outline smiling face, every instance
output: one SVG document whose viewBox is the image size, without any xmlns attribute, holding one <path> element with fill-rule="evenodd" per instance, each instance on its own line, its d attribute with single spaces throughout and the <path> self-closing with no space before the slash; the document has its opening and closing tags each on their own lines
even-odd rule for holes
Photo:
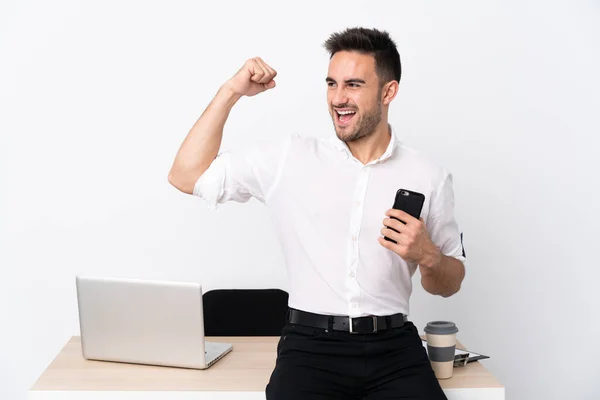
<svg viewBox="0 0 600 400">
<path fill-rule="evenodd" d="M 328 86 L 327 97 L 329 111 L 333 121 L 337 137 L 344 142 L 350 142 L 370 135 L 381 121 L 382 115 L 382 93 L 380 83 L 376 73 L 375 61 L 374 56 L 351 51 L 341 51 L 334 54 L 330 61 L 326 82 Z"/>
</svg>

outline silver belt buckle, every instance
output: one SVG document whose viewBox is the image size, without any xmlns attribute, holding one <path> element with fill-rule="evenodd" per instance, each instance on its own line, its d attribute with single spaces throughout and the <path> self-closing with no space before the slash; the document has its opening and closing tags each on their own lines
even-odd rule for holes
<svg viewBox="0 0 600 400">
<path fill-rule="evenodd" d="M 378 316 L 371 316 L 371 317 L 373 320 L 373 331 L 370 333 L 374 333 L 378 332 L 377 317 Z M 352 333 L 361 333 L 359 332 L 354 332 L 353 329 L 353 319 L 355 318 L 349 317 L 349 332 Z"/>
</svg>

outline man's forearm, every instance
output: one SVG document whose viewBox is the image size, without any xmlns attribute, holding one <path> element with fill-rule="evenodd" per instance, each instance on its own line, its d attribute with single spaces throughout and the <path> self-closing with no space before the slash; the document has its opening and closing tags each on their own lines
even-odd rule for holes
<svg viewBox="0 0 600 400">
<path fill-rule="evenodd" d="M 455 258 L 442 255 L 440 251 L 437 257 L 427 257 L 419 266 L 422 278 L 421 281 L 423 288 L 428 292 L 435 295 L 440 295 L 443 297 L 449 297 L 458 292 L 465 275 L 465 269 L 463 263 L 459 260 Z"/>
<path fill-rule="evenodd" d="M 224 84 L 200 117 L 193 126 L 179 149 L 169 174 L 169 181 L 181 190 L 187 193 L 191 193 L 196 180 L 210 165 L 217 155 L 221 144 L 224 125 L 233 106 L 239 100 L 240 96 L 234 93 Z"/>
</svg>

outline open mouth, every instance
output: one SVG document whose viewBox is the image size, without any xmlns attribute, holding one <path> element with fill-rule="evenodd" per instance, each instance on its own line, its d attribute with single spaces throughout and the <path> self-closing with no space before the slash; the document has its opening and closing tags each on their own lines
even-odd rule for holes
<svg viewBox="0 0 600 400">
<path fill-rule="evenodd" d="M 342 110 L 337 110 L 337 109 L 333 112 L 335 112 L 336 118 L 337 123 L 342 126 L 347 125 L 348 125 L 356 113 L 356 112 L 357 111 L 348 109 Z"/>
</svg>

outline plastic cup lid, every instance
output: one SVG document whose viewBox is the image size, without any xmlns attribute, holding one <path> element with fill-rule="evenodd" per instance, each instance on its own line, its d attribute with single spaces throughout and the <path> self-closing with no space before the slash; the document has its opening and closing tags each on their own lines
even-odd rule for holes
<svg viewBox="0 0 600 400">
<path fill-rule="evenodd" d="M 427 323 L 427 325 L 424 329 L 425 332 L 429 334 L 436 334 L 440 335 L 457 333 L 458 329 L 454 323 L 449 321 L 433 321 Z"/>
</svg>

